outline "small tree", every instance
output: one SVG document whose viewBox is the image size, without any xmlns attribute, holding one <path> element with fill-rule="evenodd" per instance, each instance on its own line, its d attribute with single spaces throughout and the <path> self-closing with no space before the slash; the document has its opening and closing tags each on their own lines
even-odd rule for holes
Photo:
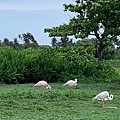
<svg viewBox="0 0 120 120">
<path fill-rule="evenodd" d="M 76 0 L 76 4 L 64 4 L 65 10 L 66 11 L 77 13 L 75 17 L 72 18 L 68 24 L 64 24 L 57 27 L 49 28 L 44 29 L 44 32 L 48 32 L 50 37 L 53 36 L 58 36 L 56 37 L 63 36 L 73 35 L 77 38 L 86 38 L 90 36 L 88 35 L 92 35 L 95 36 L 96 40 L 95 45 L 96 48 L 95 57 L 99 59 L 100 60 L 102 60 L 102 51 L 114 41 L 117 41 L 117 36 L 119 36 L 120 34 L 120 4 L 119 0 Z"/>
</svg>

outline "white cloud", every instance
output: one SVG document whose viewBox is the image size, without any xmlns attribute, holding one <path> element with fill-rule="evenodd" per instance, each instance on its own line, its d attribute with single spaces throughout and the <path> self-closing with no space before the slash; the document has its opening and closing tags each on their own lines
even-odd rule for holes
<svg viewBox="0 0 120 120">
<path fill-rule="evenodd" d="M 62 6 L 62 4 L 56 3 L 51 3 L 47 4 L 40 2 L 42 3 L 38 2 L 6 2 L 2 1 L 4 2 L 0 2 L 0 10 L 9 10 L 24 11 L 28 11 L 43 10 L 52 10 L 59 9 L 63 9 Z"/>
</svg>

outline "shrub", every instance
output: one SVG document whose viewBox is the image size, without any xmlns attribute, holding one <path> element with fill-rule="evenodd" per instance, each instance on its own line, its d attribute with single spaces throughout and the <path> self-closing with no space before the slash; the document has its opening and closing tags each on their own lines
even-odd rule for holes
<svg viewBox="0 0 120 120">
<path fill-rule="evenodd" d="M 66 47 L 59 47 L 53 48 L 49 46 L 44 46 L 37 49 L 29 49 L 15 50 L 9 47 L 1 47 L 0 50 L 0 63 L 1 61 L 0 68 L 0 82 L 7 83 L 27 83 L 36 82 L 43 79 L 49 82 L 64 82 L 69 79 L 74 79 L 76 78 L 81 79 L 85 82 L 91 81 L 92 82 L 111 82 L 118 79 L 115 75 L 115 71 L 112 66 L 104 61 L 99 61 L 89 54 L 86 51 L 83 47 L 68 46 Z"/>
</svg>

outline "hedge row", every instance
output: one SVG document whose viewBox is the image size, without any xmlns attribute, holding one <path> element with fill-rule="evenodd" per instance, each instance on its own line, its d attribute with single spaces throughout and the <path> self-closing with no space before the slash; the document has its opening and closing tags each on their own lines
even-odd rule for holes
<svg viewBox="0 0 120 120">
<path fill-rule="evenodd" d="M 64 82 L 69 79 L 74 79 L 76 78 L 82 82 L 89 82 L 87 81 L 100 82 L 113 81 L 119 79 L 116 77 L 115 71 L 110 65 L 105 62 L 101 61 L 99 61 L 96 59 L 85 50 L 81 47 L 73 47 L 69 46 L 67 47 L 63 47 L 53 48 L 49 46 L 44 46 L 37 49 L 29 49 L 15 50 L 9 47 L 1 47 L 0 50 L 0 82 L 3 83 L 34 83 L 40 80 L 46 80 L 49 82 Z"/>
</svg>

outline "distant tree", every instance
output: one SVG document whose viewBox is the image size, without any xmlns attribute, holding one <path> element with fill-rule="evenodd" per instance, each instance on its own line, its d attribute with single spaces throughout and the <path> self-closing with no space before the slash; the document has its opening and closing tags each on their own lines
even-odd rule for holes
<svg viewBox="0 0 120 120">
<path fill-rule="evenodd" d="M 14 40 L 14 45 L 19 46 L 20 45 L 17 39 L 17 38 L 12 39 Z"/>
<path fill-rule="evenodd" d="M 59 46 L 64 46 L 64 47 L 68 45 L 73 45 L 73 40 L 71 39 L 68 38 L 70 37 L 64 36 L 62 37 L 61 37 L 59 42 L 56 44 Z"/>
<path fill-rule="evenodd" d="M 38 44 L 34 37 L 31 33 L 25 33 L 21 35 L 19 33 L 18 37 L 25 42 L 25 44 L 31 43 Z"/>
<path fill-rule="evenodd" d="M 93 39 L 88 38 L 84 38 L 86 39 L 77 40 L 75 44 L 81 46 L 89 47 L 90 46 L 94 46 L 95 48 L 95 43 L 96 39 L 92 38 Z"/>
<path fill-rule="evenodd" d="M 51 45 L 52 43 L 53 48 L 55 46 L 57 46 L 57 40 L 54 36 L 52 39 Z"/>
<path fill-rule="evenodd" d="M 14 47 L 14 42 L 13 41 L 9 41 L 9 46 Z"/>
<path fill-rule="evenodd" d="M 64 47 L 68 45 L 74 45 L 73 40 L 74 39 L 69 39 L 69 37 L 65 36 L 64 36 L 59 39 L 57 40 L 54 36 L 52 39 L 52 46 L 64 46 Z"/>
<path fill-rule="evenodd" d="M 4 44 L 8 46 L 9 45 L 10 45 L 9 39 L 8 38 L 4 38 L 3 43 Z"/>
<path fill-rule="evenodd" d="M 95 57 L 99 59 L 97 60 L 102 60 L 102 52 L 105 48 L 113 43 L 113 41 L 117 41 L 118 40 L 117 37 L 118 36 L 120 35 L 120 4 L 119 0 L 76 0 L 75 3 L 77 4 L 64 4 L 65 10 L 66 11 L 68 11 L 76 13 L 76 16 L 70 19 L 70 21 L 68 24 L 64 24 L 57 27 L 50 28 L 46 28 L 45 27 L 44 32 L 48 32 L 50 37 L 54 36 L 58 37 L 63 36 L 69 36 L 73 35 L 77 38 L 86 38 L 90 36 L 88 35 L 92 35 L 96 37 L 95 46 L 96 48 Z"/>
</svg>

